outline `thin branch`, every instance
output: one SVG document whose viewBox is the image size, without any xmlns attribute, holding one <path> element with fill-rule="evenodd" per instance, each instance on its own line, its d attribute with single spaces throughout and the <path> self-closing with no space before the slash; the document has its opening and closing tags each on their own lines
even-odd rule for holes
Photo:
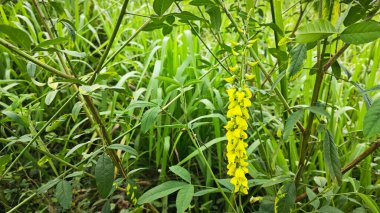
<svg viewBox="0 0 380 213">
<path fill-rule="evenodd" d="M 129 2 L 129 0 L 124 0 L 124 2 L 123 4 L 118 18 L 114 29 L 112 34 L 107 45 L 106 49 L 101 57 L 93 75 L 89 81 L 89 84 L 92 84 L 95 80 L 97 75 L 101 70 L 103 66 L 103 64 L 106 59 L 115 39 L 121 25 L 121 23 L 126 12 L 126 9 Z"/>
<path fill-rule="evenodd" d="M 40 66 L 46 70 L 53 74 L 61 77 L 67 79 L 75 80 L 77 79 L 73 76 L 68 74 L 66 74 L 60 71 L 55 68 L 48 65 L 38 60 L 26 53 L 22 51 L 10 43 L 5 40 L 1 38 L 0 39 L 0 44 L 9 50 L 26 59 Z"/>
<path fill-rule="evenodd" d="M 273 84 L 273 82 L 270 76 L 264 66 L 259 59 L 259 58 L 255 52 L 252 47 L 248 49 L 249 50 L 252 56 L 258 63 L 259 67 L 264 75 L 268 80 L 268 81 L 272 86 Z M 293 111 L 292 110 L 289 105 L 285 99 L 282 95 L 280 91 L 275 86 L 274 91 L 284 106 L 287 111 L 291 113 Z M 220 0 L 218 0 L 218 2 L 229 19 L 236 29 L 238 29 L 238 26 L 231 14 L 228 10 Z M 243 33 L 238 30 L 240 36 L 246 44 L 248 41 L 248 40 L 246 36 Z M 300 122 L 295 123 L 302 133 L 306 130 L 304 128 Z"/>
<path fill-rule="evenodd" d="M 375 151 L 380 147 L 380 140 L 379 140 L 374 143 L 366 150 L 360 155 L 344 167 L 341 170 L 342 174 L 345 174 L 357 165 L 363 160 Z M 307 197 L 307 193 L 305 191 L 305 193 L 298 195 L 296 199 L 296 202 L 300 202 L 301 201 Z M 318 187 L 313 187 L 312 191 L 316 192 L 318 191 Z"/>
</svg>

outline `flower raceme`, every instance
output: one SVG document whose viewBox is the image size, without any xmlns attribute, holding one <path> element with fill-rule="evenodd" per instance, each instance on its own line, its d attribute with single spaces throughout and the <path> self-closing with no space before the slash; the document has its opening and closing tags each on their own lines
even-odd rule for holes
<svg viewBox="0 0 380 213">
<path fill-rule="evenodd" d="M 226 90 L 229 98 L 229 104 L 228 108 L 227 117 L 229 120 L 224 128 L 227 130 L 226 137 L 228 142 L 227 147 L 227 157 L 228 163 L 227 167 L 228 171 L 227 174 L 232 177 L 230 182 L 234 185 L 234 192 L 241 192 L 244 194 L 248 194 L 248 181 L 245 175 L 248 171 L 248 166 L 246 149 L 248 145 L 244 140 L 248 138 L 246 131 L 248 127 L 247 119 L 249 119 L 248 107 L 252 104 L 250 100 L 252 94 L 245 84 L 242 88 L 238 88 L 234 86 Z"/>
</svg>

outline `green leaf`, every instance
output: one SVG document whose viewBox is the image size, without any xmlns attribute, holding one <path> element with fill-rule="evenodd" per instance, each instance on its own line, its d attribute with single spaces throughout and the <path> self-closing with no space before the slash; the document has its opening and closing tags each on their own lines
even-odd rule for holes
<svg viewBox="0 0 380 213">
<path fill-rule="evenodd" d="M 345 26 L 348 26 L 353 24 L 358 21 L 363 17 L 365 16 L 366 11 L 365 4 L 360 4 L 362 3 L 356 2 L 358 3 L 351 7 L 350 6 L 348 12 L 346 12 L 347 14 L 345 17 L 343 22 Z M 351 1 L 354 2 L 356 1 Z M 368 3 L 367 4 L 368 6 Z"/>
<path fill-rule="evenodd" d="M 341 165 L 339 158 L 338 151 L 332 135 L 331 134 L 328 130 L 326 130 L 324 139 L 323 144 L 323 148 L 324 160 L 329 170 L 331 177 L 334 181 L 335 177 L 339 184 L 340 184 L 342 180 Z"/>
<path fill-rule="evenodd" d="M 360 193 L 356 194 L 361 198 L 366 205 L 370 209 L 372 213 L 380 213 L 380 209 L 378 205 L 377 205 L 375 200 L 373 200 L 370 196 Z"/>
<path fill-rule="evenodd" d="M 2 113 L 8 117 L 13 121 L 17 123 L 22 126 L 26 127 L 26 129 L 29 125 L 29 124 L 26 119 L 25 117 L 21 116 L 14 112 L 10 111 L 2 111 Z"/>
<path fill-rule="evenodd" d="M 3 33 L 7 35 L 9 39 L 13 41 L 15 43 L 21 46 L 25 49 L 29 50 L 31 47 L 31 40 L 28 34 L 22 30 L 8 25 L 2 24 L 0 24 L 0 33 Z"/>
<path fill-rule="evenodd" d="M 380 133 L 380 99 L 376 99 L 378 100 L 375 100 L 366 113 L 364 118 L 363 125 L 363 130 L 364 136 L 368 137 L 372 137 Z"/>
<path fill-rule="evenodd" d="M 307 109 L 315 114 L 323 115 L 324 116 L 328 118 L 330 117 L 330 114 L 321 106 L 312 106 L 305 108 Z"/>
<path fill-rule="evenodd" d="M 105 213 L 110 213 L 111 212 L 111 208 L 109 200 L 108 200 L 103 204 L 102 211 L 100 212 Z"/>
<path fill-rule="evenodd" d="M 182 213 L 186 211 L 189 207 L 191 203 L 194 193 L 194 186 L 190 184 L 187 185 L 180 189 L 177 195 L 176 201 L 177 213 Z"/>
<path fill-rule="evenodd" d="M 29 61 L 27 64 L 27 71 L 28 75 L 32 78 L 34 78 L 36 69 L 37 68 L 36 64 L 33 64 L 35 63 Z"/>
<path fill-rule="evenodd" d="M 74 26 L 72 22 L 66 19 L 62 19 L 58 21 L 63 24 L 67 29 L 72 40 L 73 41 L 75 42 L 76 38 L 76 31 Z"/>
<path fill-rule="evenodd" d="M 55 98 L 55 97 L 58 92 L 58 90 L 51 90 L 53 91 L 49 91 L 45 98 L 45 103 L 48 107 L 50 105 Z"/>
<path fill-rule="evenodd" d="M 165 36 L 171 33 L 173 29 L 173 27 L 169 25 L 164 25 L 162 29 L 162 34 Z"/>
<path fill-rule="evenodd" d="M 179 21 L 185 22 L 193 20 L 205 20 L 197 16 L 190 12 L 186 11 L 182 11 L 181 13 L 174 13 L 172 14 L 181 20 Z"/>
<path fill-rule="evenodd" d="M 188 184 L 184 182 L 174 181 L 167 181 L 149 190 L 142 195 L 138 200 L 139 201 L 136 203 L 140 205 L 145 203 L 149 203 L 155 200 L 166 196 L 182 188 Z"/>
<path fill-rule="evenodd" d="M 45 193 L 51 188 L 57 184 L 60 180 L 58 179 L 55 179 L 51 180 L 37 189 L 36 193 L 38 194 Z"/>
<path fill-rule="evenodd" d="M 75 57 L 82 58 L 86 57 L 87 54 L 83 52 L 72 51 L 70 50 L 59 50 L 59 51 L 71 56 Z"/>
<path fill-rule="evenodd" d="M 151 102 L 147 101 L 143 101 L 135 100 L 137 101 L 132 101 L 128 107 L 126 108 L 126 112 L 127 111 L 137 108 L 152 107 L 158 106 L 156 105 L 158 104 Z"/>
<path fill-rule="evenodd" d="M 166 24 L 161 21 L 153 20 L 155 21 L 153 21 L 146 25 L 143 29 L 143 31 L 152 31 L 157 29 L 161 29 L 161 28 L 169 26 L 169 25 Z"/>
<path fill-rule="evenodd" d="M 341 76 L 341 67 L 338 61 L 335 61 L 332 65 L 331 67 L 333 75 L 337 78 L 340 78 Z"/>
<path fill-rule="evenodd" d="M 71 208 L 72 198 L 72 188 L 71 184 L 68 181 L 62 180 L 61 181 L 60 180 L 56 186 L 56 188 L 55 195 L 60 205 L 65 209 L 69 209 Z"/>
<path fill-rule="evenodd" d="M 102 198 L 106 198 L 110 192 L 112 188 L 114 175 L 114 167 L 113 163 L 111 159 L 107 154 L 102 154 L 99 158 L 96 164 L 95 171 L 97 189 Z"/>
<path fill-rule="evenodd" d="M 160 107 L 153 107 L 145 112 L 142 117 L 141 124 L 141 129 L 143 133 L 145 133 L 152 127 L 155 122 L 156 119 L 158 115 L 161 110 Z"/>
<path fill-rule="evenodd" d="M 196 197 L 202 196 L 207 194 L 220 192 L 221 191 L 217 188 L 209 188 L 211 189 L 207 189 L 201 190 L 195 193 L 194 196 L 198 196 Z M 225 189 L 223 188 L 222 187 L 223 191 L 225 191 L 227 190 L 223 190 Z"/>
<path fill-rule="evenodd" d="M 325 206 L 321 207 L 318 211 L 320 213 L 345 213 L 339 209 L 336 208 L 331 206 Z"/>
<path fill-rule="evenodd" d="M 58 119 L 53 122 L 48 126 L 46 128 L 46 132 L 50 132 L 53 131 L 62 125 L 66 120 L 69 115 L 70 114 L 67 114 L 60 116 Z"/>
<path fill-rule="evenodd" d="M 172 78 L 164 76 L 157 76 L 156 79 L 162 81 L 172 84 L 179 85 L 179 86 L 181 85 L 180 82 L 179 82 L 176 80 Z"/>
<path fill-rule="evenodd" d="M 341 33 L 340 37 L 345 43 L 352 44 L 363 44 L 371 42 L 375 40 L 380 37 L 380 23 L 375 21 L 364 21 L 366 22 L 362 22 L 354 24 L 348 27 Z"/>
<path fill-rule="evenodd" d="M 37 45 L 36 49 L 37 48 L 41 48 L 53 45 L 56 45 L 61 44 L 67 41 L 69 39 L 61 37 L 58 37 L 53 39 L 47 40 L 46 40 Z"/>
<path fill-rule="evenodd" d="M 197 6 L 205 6 L 210 5 L 214 5 L 216 4 L 212 1 L 208 0 L 194 0 L 190 2 L 190 5 Z"/>
<path fill-rule="evenodd" d="M 132 155 L 137 156 L 138 156 L 138 152 L 135 149 L 128 145 L 122 144 L 113 144 L 109 146 L 106 148 L 111 149 L 117 149 L 122 150 Z"/>
<path fill-rule="evenodd" d="M 169 169 L 174 173 L 189 183 L 191 183 L 191 173 L 190 175 L 189 171 L 182 167 L 177 165 L 173 166 L 172 165 Z"/>
<path fill-rule="evenodd" d="M 307 55 L 307 46 L 304 44 L 300 44 L 296 46 L 290 51 L 290 53 L 291 59 L 290 64 L 288 69 L 289 77 L 291 77 L 299 72 L 302 68 Z"/>
<path fill-rule="evenodd" d="M 276 211 L 274 212 L 290 212 L 290 209 L 294 206 L 296 199 L 296 189 L 294 181 L 289 183 L 287 183 L 281 187 L 277 193 L 275 201 L 275 205 Z"/>
<path fill-rule="evenodd" d="M 46 155 L 44 156 L 40 159 L 39 159 L 37 163 L 39 167 L 40 166 L 41 166 L 48 162 L 50 160 L 52 160 L 47 156 Z"/>
<path fill-rule="evenodd" d="M 221 142 L 226 140 L 226 137 L 218 137 L 220 138 L 215 138 L 212 140 L 201 146 L 200 151 L 202 152 L 206 149 L 207 149 L 213 145 Z M 176 165 L 181 165 L 188 161 L 199 154 L 199 151 L 197 150 L 195 150 L 191 153 L 185 158 L 180 162 Z"/>
<path fill-rule="evenodd" d="M 293 129 L 293 128 L 296 124 L 303 116 L 304 112 L 303 110 L 298 110 L 300 111 L 293 112 L 289 117 L 286 122 L 284 129 L 283 138 L 285 140 L 287 140 L 289 136 Z"/>
<path fill-rule="evenodd" d="M 174 1 L 175 0 L 154 0 L 153 4 L 153 8 L 157 15 L 162 16 L 169 8 L 171 6 Z"/>
<path fill-rule="evenodd" d="M 82 102 L 77 102 L 73 107 L 72 109 L 71 116 L 74 122 L 76 122 L 77 119 L 82 108 L 83 104 Z"/>
<path fill-rule="evenodd" d="M 219 32 L 221 25 L 222 21 L 221 14 L 219 7 L 213 6 L 211 6 L 207 8 L 206 11 L 210 17 L 210 21 L 212 29 L 216 32 Z"/>
<path fill-rule="evenodd" d="M 6 165 L 10 162 L 11 158 L 11 156 L 9 155 L 3 155 L 5 156 L 0 156 L 0 174 L 2 174 L 2 173 L 5 169 Z"/>
<path fill-rule="evenodd" d="M 316 209 L 318 209 L 319 205 L 320 205 L 320 201 L 316 194 L 315 195 L 314 191 L 309 188 L 306 188 L 306 191 L 309 201 L 313 201 L 309 203 Z"/>
<path fill-rule="evenodd" d="M 336 33 L 336 29 L 334 27 L 330 22 L 326 20 L 321 19 L 304 25 L 300 27 L 296 33 L 296 41 L 299 43 L 309 43 L 320 40 L 321 39 L 333 34 Z"/>
</svg>

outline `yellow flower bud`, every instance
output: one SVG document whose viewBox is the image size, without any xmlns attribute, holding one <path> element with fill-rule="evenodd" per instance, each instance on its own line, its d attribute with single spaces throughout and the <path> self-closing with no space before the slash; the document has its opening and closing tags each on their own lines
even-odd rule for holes
<svg viewBox="0 0 380 213">
<path fill-rule="evenodd" d="M 235 81 L 235 79 L 233 75 L 232 77 L 230 77 L 224 78 L 225 81 L 231 84 Z"/>
<path fill-rule="evenodd" d="M 229 71 L 232 72 L 236 72 L 238 70 L 238 66 L 233 66 L 235 67 L 229 67 Z"/>
<path fill-rule="evenodd" d="M 232 53 L 234 56 L 238 56 L 241 55 L 237 52 L 233 50 L 232 49 Z"/>
<path fill-rule="evenodd" d="M 240 44 L 236 42 L 231 40 L 230 43 L 231 46 L 234 47 L 239 45 Z"/>
<path fill-rule="evenodd" d="M 258 61 L 248 62 L 250 61 L 247 62 L 249 66 L 254 67 L 259 63 Z"/>
<path fill-rule="evenodd" d="M 253 40 L 249 40 L 248 43 L 249 44 L 253 44 L 258 41 L 256 40 L 258 39 L 251 39 Z"/>
<path fill-rule="evenodd" d="M 245 74 L 245 79 L 247 80 L 251 80 L 255 79 L 255 75 L 253 74 Z"/>
</svg>

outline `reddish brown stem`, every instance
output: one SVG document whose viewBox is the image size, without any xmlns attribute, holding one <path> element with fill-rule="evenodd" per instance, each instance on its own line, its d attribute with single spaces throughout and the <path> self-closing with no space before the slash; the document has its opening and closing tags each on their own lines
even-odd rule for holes
<svg viewBox="0 0 380 213">
<path fill-rule="evenodd" d="M 380 140 L 379 140 L 374 143 L 366 150 L 359 156 L 356 158 L 350 163 L 341 169 L 342 174 L 344 174 L 346 173 L 357 165 L 364 159 L 374 152 L 374 151 L 380 147 Z M 304 193 L 297 196 L 296 201 L 297 202 L 301 201 L 307 197 L 307 195 L 308 194 Z M 313 187 L 312 191 L 316 192 L 318 191 L 318 187 Z"/>
</svg>

